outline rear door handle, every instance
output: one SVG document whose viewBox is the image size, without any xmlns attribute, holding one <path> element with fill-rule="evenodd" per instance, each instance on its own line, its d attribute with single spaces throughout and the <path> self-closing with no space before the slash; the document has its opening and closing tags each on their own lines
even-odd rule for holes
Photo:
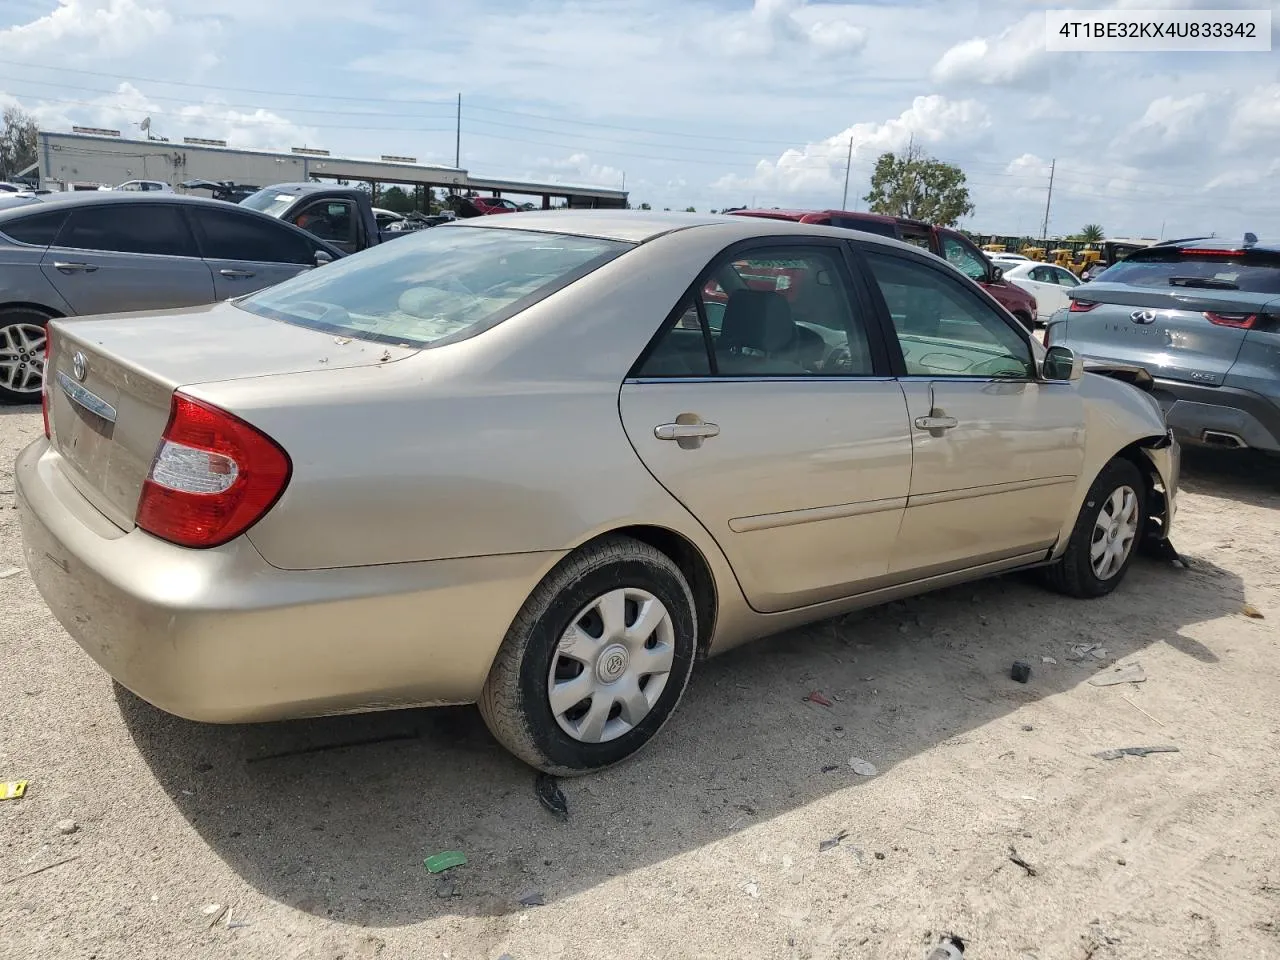
<svg viewBox="0 0 1280 960">
<path fill-rule="evenodd" d="M 948 416 L 930 416 L 915 417 L 914 423 L 917 428 L 928 431 L 935 435 L 940 435 L 942 431 L 948 430 L 958 426 L 958 419 Z"/>
<path fill-rule="evenodd" d="M 78 262 L 73 262 L 55 261 L 53 265 L 59 271 L 65 274 L 78 273 L 76 272 L 91 273 L 98 270 L 98 266 L 93 264 Z"/>
<path fill-rule="evenodd" d="M 719 426 L 714 423 L 697 423 L 693 424 L 677 423 L 667 423 L 656 426 L 654 432 L 657 438 L 663 440 L 703 439 L 718 436 L 720 432 Z"/>
<path fill-rule="evenodd" d="M 249 270 L 224 268 L 219 270 L 219 274 L 224 277 L 234 279 L 240 279 L 251 278 L 255 276 L 254 272 Z"/>
</svg>

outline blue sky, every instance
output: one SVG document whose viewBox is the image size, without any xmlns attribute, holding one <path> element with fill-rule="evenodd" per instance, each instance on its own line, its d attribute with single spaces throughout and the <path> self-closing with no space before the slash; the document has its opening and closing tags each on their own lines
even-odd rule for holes
<svg viewBox="0 0 1280 960">
<path fill-rule="evenodd" d="M 452 164 L 454 152 L 454 96 L 463 93 L 462 166 L 477 174 L 628 187 L 635 204 L 706 209 L 732 205 L 827 207 L 840 205 L 849 141 L 854 143 L 848 205 L 864 192 L 876 155 L 914 142 L 966 170 L 977 212 L 964 225 L 985 231 L 1039 232 L 1051 158 L 1057 165 L 1050 232 L 1069 232 L 1098 221 L 1113 235 L 1185 235 L 1212 231 L 1280 237 L 1280 201 L 1272 187 L 1280 170 L 1280 53 L 1222 54 L 1046 54 L 1042 4 L 1027 0 L 824 3 L 801 0 L 548 0 L 454 3 L 378 0 L 3 0 L 0 4 L 0 102 L 17 101 L 53 130 L 75 123 L 126 129 L 148 115 L 160 135 L 213 137 L 252 147 L 318 146 L 351 156 L 403 155 Z M 1270 7 L 1280 27 L 1280 3 L 1124 1 L 1081 3 L 1092 8 Z"/>
</svg>

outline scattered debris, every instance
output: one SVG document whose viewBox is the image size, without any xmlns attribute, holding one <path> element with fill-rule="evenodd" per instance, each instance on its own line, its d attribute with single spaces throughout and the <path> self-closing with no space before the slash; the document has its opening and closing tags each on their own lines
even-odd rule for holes
<svg viewBox="0 0 1280 960">
<path fill-rule="evenodd" d="M 753 898 L 758 898 L 759 894 L 758 884 L 754 881 L 751 881 L 744 884 L 742 888 L 747 895 Z"/>
<path fill-rule="evenodd" d="M 1261 611 L 1251 604 L 1245 603 L 1242 608 L 1243 615 L 1249 618 L 1256 619 L 1266 619 Z M 0 574 L 1 579 L 6 574 Z"/>
<path fill-rule="evenodd" d="M 204 916 L 209 918 L 208 926 L 211 930 L 218 923 L 227 912 L 229 908 L 223 904 L 211 903 L 202 908 L 201 912 Z"/>
<path fill-rule="evenodd" d="M 884 853 L 878 851 L 874 853 L 874 858 L 881 861 L 885 860 L 886 857 Z"/>
<path fill-rule="evenodd" d="M 426 868 L 431 874 L 438 874 L 453 868 L 464 865 L 468 862 L 466 856 L 460 851 L 445 851 L 428 857 L 423 861 Z"/>
<path fill-rule="evenodd" d="M 1127 861 L 1123 858 L 1117 858 L 1116 863 L 1121 866 L 1127 866 Z"/>
<path fill-rule="evenodd" d="M 338 345 L 344 345 L 352 342 L 352 338 L 350 337 L 335 336 L 333 339 L 333 342 Z"/>
<path fill-rule="evenodd" d="M 829 773 L 839 769 L 839 764 L 828 764 L 830 765 L 825 765 L 821 768 L 821 772 L 825 773 Z"/>
<path fill-rule="evenodd" d="M 17 575 L 22 572 L 22 568 L 17 567 L 13 567 L 0 571 L 0 580 L 7 579 Z"/>
<path fill-rule="evenodd" d="M 1121 699 L 1128 703 L 1149 719 L 1161 726 L 1165 726 L 1165 723 L 1148 712 L 1129 698 L 1127 696 L 1121 695 Z"/>
<path fill-rule="evenodd" d="M 1031 724 L 1023 724 L 1020 729 L 1024 732 L 1032 732 L 1034 728 Z"/>
<path fill-rule="evenodd" d="M 539 891 L 535 891 L 520 899 L 520 905 L 529 907 L 542 906 L 546 905 L 545 895 Z"/>
<path fill-rule="evenodd" d="M 458 895 L 457 882 L 446 876 L 442 876 L 437 879 L 435 891 L 436 896 L 441 899 L 449 899 Z"/>
<path fill-rule="evenodd" d="M 1177 746 L 1140 746 L 1137 747 L 1114 748 L 1091 754 L 1095 757 L 1104 760 L 1114 760 L 1126 756 L 1144 757 L 1150 754 L 1181 752 Z"/>
<path fill-rule="evenodd" d="M 61 835 L 71 835 L 78 831 L 78 825 L 74 819 L 62 819 L 56 824 L 56 828 Z"/>
<path fill-rule="evenodd" d="M 1048 656 L 1041 656 L 1042 664 L 1057 665 L 1058 661 L 1054 657 Z"/>
<path fill-rule="evenodd" d="M 924 960 L 961 960 L 964 954 L 965 944 L 961 938 L 953 934 L 949 934 L 941 937 L 937 944 L 931 949 Z"/>
<path fill-rule="evenodd" d="M 1085 660 L 1091 657 L 1096 660 L 1105 660 L 1108 656 L 1108 650 L 1097 642 L 1092 644 L 1076 644 L 1072 646 L 1068 660 L 1077 662 Z"/>
<path fill-rule="evenodd" d="M 1031 675 L 1031 665 L 1025 661 L 1019 660 L 1014 662 L 1011 668 L 1010 675 L 1012 679 L 1020 683 L 1027 683 Z"/>
<path fill-rule="evenodd" d="M 566 798 L 555 777 L 545 773 L 540 773 L 535 780 L 535 793 L 541 805 L 560 820 L 567 821 L 569 815 Z"/>
<path fill-rule="evenodd" d="M 388 350 L 386 350 L 380 355 L 379 360 L 381 362 L 387 362 L 392 359 L 392 355 L 388 348 Z"/>
<path fill-rule="evenodd" d="M 1089 679 L 1090 684 L 1096 686 L 1110 686 L 1125 683 L 1135 683 L 1144 682 L 1147 678 L 1145 672 L 1139 663 L 1136 662 L 1115 667 L 1111 672 L 1097 675 Z"/>
<path fill-rule="evenodd" d="M 819 845 L 819 852 L 825 852 L 835 848 L 850 834 L 847 830 L 841 830 L 838 834 L 831 838 L 822 840 Z"/>
<path fill-rule="evenodd" d="M 0 800 L 4 800 L 21 798 L 24 794 L 28 783 L 27 779 L 18 781 L 0 782 Z"/>
<path fill-rule="evenodd" d="M 233 909 L 229 907 L 226 916 L 226 929 L 237 929 L 250 926 L 252 921 L 244 920 L 234 920 Z"/>
<path fill-rule="evenodd" d="M 18 881 L 44 872 L 65 864 L 79 859 L 79 855 L 74 855 L 44 866 L 34 869 L 7 879 L 3 883 L 7 885 Z"/>
<path fill-rule="evenodd" d="M 1008 859 L 1016 865 L 1020 867 L 1026 872 L 1029 877 L 1033 877 L 1037 876 L 1037 870 L 1018 854 L 1015 847 L 1011 845 L 1009 847 L 1009 855 Z"/>
<path fill-rule="evenodd" d="M 811 702 L 828 707 L 832 706 L 831 701 L 824 696 L 820 691 L 812 691 L 802 699 L 806 702 Z"/>
<path fill-rule="evenodd" d="M 872 777 L 877 775 L 878 771 L 874 764 L 868 761 L 856 757 L 849 759 L 849 765 L 857 775 L 865 777 Z"/>
</svg>

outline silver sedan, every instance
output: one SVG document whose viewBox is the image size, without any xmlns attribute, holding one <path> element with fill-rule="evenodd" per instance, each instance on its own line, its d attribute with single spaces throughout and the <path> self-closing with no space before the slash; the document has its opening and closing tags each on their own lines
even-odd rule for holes
<svg viewBox="0 0 1280 960">
<path fill-rule="evenodd" d="M 1177 453 L 1154 399 L 1126 383 L 1089 373 L 1067 348 L 1044 349 L 972 281 L 917 247 L 838 229 L 773 221 L 621 212 L 530 213 L 450 224 L 370 250 L 231 303 L 148 315 L 50 322 L 45 434 L 20 455 L 15 477 L 29 568 L 51 609 L 81 646 L 118 681 L 161 708 L 199 721 L 232 722 L 476 701 L 496 738 L 530 765 L 568 775 L 617 763 L 649 741 L 674 711 L 698 659 L 799 624 L 991 574 L 1039 566 L 1049 587 L 1083 598 L 1115 590 L 1142 543 L 1169 537 L 1177 486 Z"/>
</svg>

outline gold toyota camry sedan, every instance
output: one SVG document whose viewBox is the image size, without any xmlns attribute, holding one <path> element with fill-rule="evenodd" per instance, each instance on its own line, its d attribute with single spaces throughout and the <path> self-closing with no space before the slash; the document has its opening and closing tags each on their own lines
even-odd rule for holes
<svg viewBox="0 0 1280 960">
<path fill-rule="evenodd" d="M 1179 457 L 1155 399 L 1125 381 L 1089 372 L 1067 348 L 1043 349 L 1010 314 L 953 267 L 914 246 L 837 228 L 730 217 L 563 211 L 471 220 L 409 235 L 230 303 L 51 323 L 45 386 L 46 435 L 21 452 L 15 474 L 27 562 L 43 596 L 72 637 L 116 680 L 162 709 L 197 721 L 238 722 L 475 701 L 496 738 L 531 766 L 565 775 L 620 762 L 648 742 L 671 716 L 700 658 L 791 626 L 974 578 L 1038 566 L 1048 587 L 1086 599 L 1115 589 L 1141 544 L 1169 538 Z"/>
</svg>

